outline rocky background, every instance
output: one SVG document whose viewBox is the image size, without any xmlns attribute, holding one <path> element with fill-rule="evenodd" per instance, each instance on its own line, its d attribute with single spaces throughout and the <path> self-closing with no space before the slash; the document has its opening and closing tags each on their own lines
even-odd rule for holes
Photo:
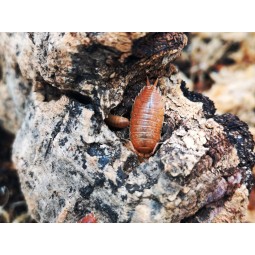
<svg viewBox="0 0 255 255">
<path fill-rule="evenodd" d="M 0 189 L 0 221 L 5 222 L 78 222 L 92 214 L 96 222 L 247 222 L 252 220 L 254 201 L 250 201 L 248 212 L 248 198 L 253 186 L 252 169 L 255 163 L 254 146 L 255 114 L 254 45 L 255 35 L 249 33 L 65 33 L 0 33 Z M 129 118 L 134 99 L 146 82 L 146 76 L 153 82 L 159 77 L 159 87 L 165 99 L 165 121 L 162 131 L 160 145 L 153 156 L 142 162 L 127 145 L 129 129 L 115 129 L 106 125 L 104 119 L 111 113 Z M 21 194 L 18 184 L 19 180 L 25 199 Z"/>
</svg>

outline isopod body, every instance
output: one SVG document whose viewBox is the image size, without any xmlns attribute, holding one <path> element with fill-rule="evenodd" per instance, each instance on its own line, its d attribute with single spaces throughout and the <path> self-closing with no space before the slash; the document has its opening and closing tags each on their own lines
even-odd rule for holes
<svg viewBox="0 0 255 255">
<path fill-rule="evenodd" d="M 152 86 L 147 78 L 147 84 L 140 92 L 136 98 L 132 108 L 130 124 L 130 139 L 133 146 L 135 150 L 140 157 L 147 158 L 151 156 L 154 152 L 160 139 L 161 135 L 161 131 L 164 119 L 164 103 L 160 91 L 156 88 L 157 80 Z"/>
<path fill-rule="evenodd" d="M 112 127 L 117 128 L 124 128 L 128 126 L 129 126 L 129 120 L 127 118 L 120 116 L 109 114 L 109 115 L 105 120 L 106 124 Z"/>
</svg>

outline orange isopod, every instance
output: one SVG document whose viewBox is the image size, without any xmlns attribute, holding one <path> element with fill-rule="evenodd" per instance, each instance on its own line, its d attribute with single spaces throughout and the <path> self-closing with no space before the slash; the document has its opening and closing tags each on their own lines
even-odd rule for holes
<svg viewBox="0 0 255 255">
<path fill-rule="evenodd" d="M 156 87 L 158 80 L 158 78 L 152 86 L 147 77 L 147 84 L 140 92 L 136 98 L 132 108 L 130 124 L 130 139 L 134 149 L 139 156 L 145 158 L 149 157 L 155 152 L 156 148 L 161 136 L 161 130 L 163 125 L 164 117 L 164 104 L 163 99 L 160 92 Z"/>
<path fill-rule="evenodd" d="M 112 127 L 117 128 L 124 128 L 128 126 L 129 126 L 129 120 L 127 118 L 120 116 L 109 114 L 109 115 L 105 120 L 106 124 Z"/>
</svg>

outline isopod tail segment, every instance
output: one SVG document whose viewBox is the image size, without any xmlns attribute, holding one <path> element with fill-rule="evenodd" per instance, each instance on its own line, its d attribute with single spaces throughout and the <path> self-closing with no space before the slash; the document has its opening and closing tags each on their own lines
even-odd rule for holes
<svg viewBox="0 0 255 255">
<path fill-rule="evenodd" d="M 152 156 L 155 152 L 157 148 L 160 143 L 159 142 L 157 143 L 156 144 L 152 152 L 150 153 L 144 154 L 137 151 L 134 147 L 131 141 L 127 141 L 129 142 L 125 145 L 136 154 L 138 155 L 138 158 L 140 162 L 143 162 L 145 158 L 146 159 L 147 159 Z"/>
</svg>

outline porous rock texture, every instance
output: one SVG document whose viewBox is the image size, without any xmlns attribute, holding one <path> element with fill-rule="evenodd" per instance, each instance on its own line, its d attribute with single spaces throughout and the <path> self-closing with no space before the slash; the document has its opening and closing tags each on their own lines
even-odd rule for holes
<svg viewBox="0 0 255 255">
<path fill-rule="evenodd" d="M 14 109 L 9 115 L 1 114 L 0 119 L 9 125 L 12 132 L 17 133 L 13 148 L 13 160 L 18 170 L 22 188 L 32 216 L 39 222 L 75 222 L 91 211 L 100 222 L 245 222 L 244 208 L 248 205 L 248 191 L 252 185 L 251 169 L 255 161 L 253 150 L 254 142 L 246 124 L 232 114 L 216 115 L 214 105 L 208 98 L 197 93 L 189 91 L 179 78 L 171 62 L 176 58 L 187 43 L 187 37 L 182 33 L 16 33 L 14 34 L 1 34 L 0 42 L 1 70 L 1 80 L 0 88 L 9 105 L 1 105 L 0 109 Z M 165 121 L 160 144 L 155 154 L 147 160 L 141 162 L 127 144 L 129 137 L 129 129 L 117 130 L 107 126 L 104 121 L 110 112 L 129 118 L 134 99 L 146 82 L 146 75 L 153 82 L 159 76 L 159 86 L 165 101 Z M 236 205 L 235 210 L 228 209 Z"/>
</svg>

